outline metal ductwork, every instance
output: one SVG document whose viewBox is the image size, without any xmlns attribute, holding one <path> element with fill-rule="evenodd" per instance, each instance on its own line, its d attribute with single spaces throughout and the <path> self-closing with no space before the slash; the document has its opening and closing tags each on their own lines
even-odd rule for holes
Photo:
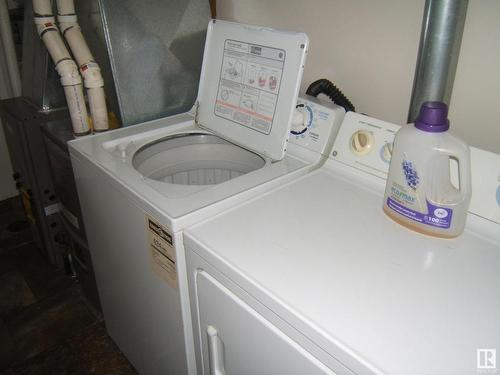
<svg viewBox="0 0 500 375">
<path fill-rule="evenodd" d="M 442 101 L 449 105 L 453 87 L 467 10 L 468 0 L 426 0 L 418 55 L 416 67 L 411 101 L 408 116 L 408 123 L 414 122 L 422 103 L 426 101 Z"/>
<path fill-rule="evenodd" d="M 99 0 L 107 46 L 123 127 L 161 117 L 188 111 L 193 105 L 197 95 L 206 31 L 210 16 L 210 2 L 206 0 L 153 0 L 146 2 L 138 0 Z"/>
<path fill-rule="evenodd" d="M 206 0 L 154 0 L 147 2 L 139 0 L 87 0 L 75 2 L 76 12 L 82 30 L 103 76 L 108 109 L 117 115 L 119 122 L 124 126 L 188 111 L 196 99 L 207 25 L 211 17 L 210 6 L 215 10 L 215 2 Z M 66 106 L 64 94 L 59 82 L 59 78 L 32 21 L 33 15 L 31 1 L 25 1 L 25 13 L 23 51 L 22 94 L 43 111 L 49 111 Z"/>
</svg>

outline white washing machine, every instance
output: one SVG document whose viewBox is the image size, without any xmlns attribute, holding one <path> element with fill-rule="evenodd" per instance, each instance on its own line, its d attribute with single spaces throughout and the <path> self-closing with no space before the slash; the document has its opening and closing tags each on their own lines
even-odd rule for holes
<svg viewBox="0 0 500 375">
<path fill-rule="evenodd" d="M 256 199 L 188 229 L 184 233 L 197 361 L 200 374 L 276 375 L 315 374 L 464 375 L 499 372 L 500 330 L 500 195 L 500 156 L 472 148 L 473 194 L 465 233 L 455 239 L 440 239 L 413 232 L 389 219 L 382 211 L 383 195 L 393 137 L 398 126 L 350 112 L 345 118 L 328 161 L 320 168 Z"/>
<path fill-rule="evenodd" d="M 194 111 L 98 135 L 82 138 L 69 144 L 75 176 L 107 330 L 120 348 L 141 374 L 196 374 L 182 233 L 185 227 L 207 218 L 316 168 L 326 159 L 345 112 L 334 104 L 322 104 L 314 98 L 296 100 L 308 42 L 306 35 L 213 20 L 209 25 L 198 98 Z"/>
</svg>

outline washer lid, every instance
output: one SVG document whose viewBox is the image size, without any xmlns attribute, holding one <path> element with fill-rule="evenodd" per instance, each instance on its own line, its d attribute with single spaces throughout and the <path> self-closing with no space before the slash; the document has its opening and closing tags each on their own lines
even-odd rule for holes
<svg viewBox="0 0 500 375">
<path fill-rule="evenodd" d="M 222 137 L 237 144 L 265 155 L 274 160 L 282 159 L 285 153 L 291 124 L 291 120 L 297 98 L 308 45 L 308 36 L 302 33 L 279 31 L 273 29 L 217 20 L 212 20 L 208 27 L 198 94 L 198 121 L 199 125 L 212 131 Z"/>
</svg>

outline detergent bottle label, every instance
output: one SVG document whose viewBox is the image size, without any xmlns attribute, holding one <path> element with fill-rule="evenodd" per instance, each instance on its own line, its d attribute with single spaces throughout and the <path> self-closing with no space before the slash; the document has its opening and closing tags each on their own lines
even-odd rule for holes
<svg viewBox="0 0 500 375">
<path fill-rule="evenodd" d="M 420 223 L 431 226 L 446 229 L 450 227 L 452 216 L 452 209 L 441 207 L 430 202 L 419 193 L 419 189 L 421 181 L 414 163 L 404 158 L 401 164 L 402 170 L 402 176 L 404 176 L 404 183 L 399 183 L 393 180 L 386 203 L 388 208 L 407 218 Z"/>
<path fill-rule="evenodd" d="M 450 228 L 452 216 L 452 209 L 437 206 L 427 201 L 426 200 L 427 208 L 427 213 L 419 212 L 406 207 L 393 198 L 388 197 L 386 202 L 388 207 L 401 215 L 420 223 L 435 227 L 446 229 Z"/>
</svg>

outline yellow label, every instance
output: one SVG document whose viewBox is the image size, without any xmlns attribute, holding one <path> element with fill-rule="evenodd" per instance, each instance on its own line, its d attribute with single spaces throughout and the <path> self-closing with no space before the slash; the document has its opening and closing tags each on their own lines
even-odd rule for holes
<svg viewBox="0 0 500 375">
<path fill-rule="evenodd" d="M 175 249 L 173 245 L 173 238 L 169 230 L 160 224 L 159 222 L 148 215 L 145 215 L 146 227 L 148 234 L 148 246 L 150 250 L 153 272 L 168 283 L 173 288 L 178 288 L 178 282 L 176 266 L 176 256 Z"/>
<path fill-rule="evenodd" d="M 25 191 L 23 191 L 22 194 L 22 198 L 23 204 L 27 218 L 34 224 L 35 224 L 35 219 L 33 213 L 31 202 L 31 198 L 29 194 Z"/>
</svg>

